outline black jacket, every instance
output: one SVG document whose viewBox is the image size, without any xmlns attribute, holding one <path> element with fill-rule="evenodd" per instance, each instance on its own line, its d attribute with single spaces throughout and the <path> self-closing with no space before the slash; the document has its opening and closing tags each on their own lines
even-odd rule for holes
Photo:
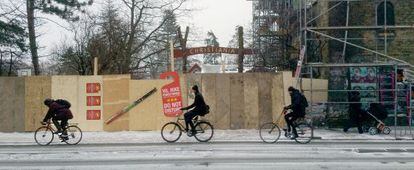
<svg viewBox="0 0 414 170">
<path fill-rule="evenodd" d="M 297 90 L 293 90 L 291 95 L 291 105 L 288 106 L 288 108 L 293 110 L 293 112 L 300 112 L 298 113 L 303 114 L 305 110 L 306 107 L 302 105 L 301 99 L 301 95 L 303 95 Z"/>
<path fill-rule="evenodd" d="M 56 102 L 52 102 L 49 106 L 49 109 L 46 115 L 43 120 L 43 122 L 45 122 L 52 118 L 56 118 L 58 117 L 59 119 L 63 118 L 68 119 L 72 119 L 73 117 L 73 116 L 70 110 L 61 105 Z"/>
<path fill-rule="evenodd" d="M 193 104 L 192 104 L 189 106 L 182 109 L 186 110 L 194 108 L 193 111 L 197 112 L 197 113 L 201 114 L 205 112 L 206 112 L 206 104 L 202 95 L 200 94 L 202 93 L 195 93 L 195 98 Z"/>
<path fill-rule="evenodd" d="M 360 94 L 355 92 L 351 93 L 349 98 L 349 102 L 353 102 L 349 104 L 349 113 L 351 117 L 359 117 L 364 114 L 363 113 L 364 111 L 362 109 L 361 99 L 359 95 Z M 357 102 L 359 103 L 356 103 Z"/>
</svg>

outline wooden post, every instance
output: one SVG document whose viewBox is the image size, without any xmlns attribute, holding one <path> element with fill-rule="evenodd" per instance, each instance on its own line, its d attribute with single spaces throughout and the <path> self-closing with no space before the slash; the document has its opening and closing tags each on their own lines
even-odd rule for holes
<svg viewBox="0 0 414 170">
<path fill-rule="evenodd" d="M 243 73 L 243 68 L 244 70 L 243 66 L 244 54 L 244 48 L 243 31 L 243 27 L 239 26 L 241 27 L 238 27 L 238 42 L 239 46 L 238 59 L 238 71 L 239 73 Z"/>
<path fill-rule="evenodd" d="M 179 27 L 177 31 L 177 33 L 179 40 L 181 48 L 181 49 L 183 52 L 183 57 L 182 61 L 183 59 L 182 72 L 185 73 L 187 72 L 186 64 L 187 66 L 187 55 L 188 55 L 186 51 L 186 44 L 189 32 L 189 28 L 187 25 L 186 30 L 184 38 L 182 37 L 181 28 Z"/>
<path fill-rule="evenodd" d="M 94 76 L 98 75 L 98 58 L 96 57 L 94 57 L 94 64 L 93 71 L 93 75 L 96 75 Z"/>
<path fill-rule="evenodd" d="M 172 38 L 170 41 L 170 71 L 174 71 L 175 70 L 174 63 L 174 44 Z"/>
</svg>

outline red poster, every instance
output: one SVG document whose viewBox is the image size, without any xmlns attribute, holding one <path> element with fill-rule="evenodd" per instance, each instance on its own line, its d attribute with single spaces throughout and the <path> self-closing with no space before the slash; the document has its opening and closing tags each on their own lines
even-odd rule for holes
<svg viewBox="0 0 414 170">
<path fill-rule="evenodd" d="M 86 90 L 87 93 L 98 93 L 101 89 L 100 83 L 87 83 Z"/>
<path fill-rule="evenodd" d="M 87 117 L 87 120 L 100 120 L 101 118 L 101 110 L 87 110 L 87 115 L 86 113 Z"/>
<path fill-rule="evenodd" d="M 101 104 L 101 96 L 87 96 L 87 106 L 100 106 Z"/>
<path fill-rule="evenodd" d="M 180 109 L 182 106 L 182 101 L 181 92 L 178 73 L 176 72 L 167 72 L 160 75 L 161 80 L 162 79 L 171 79 L 175 80 L 171 83 L 166 85 L 161 88 L 164 115 L 168 117 L 175 117 L 179 116 L 183 113 Z"/>
</svg>

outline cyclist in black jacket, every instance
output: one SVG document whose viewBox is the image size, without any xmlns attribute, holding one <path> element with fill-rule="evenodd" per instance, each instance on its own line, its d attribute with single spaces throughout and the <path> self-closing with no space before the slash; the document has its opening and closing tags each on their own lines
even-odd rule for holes
<svg viewBox="0 0 414 170">
<path fill-rule="evenodd" d="M 298 135 L 295 127 L 293 122 L 299 118 L 304 117 L 306 112 L 305 113 L 306 106 L 303 105 L 302 100 L 302 94 L 296 89 L 292 87 L 289 87 L 288 90 L 289 94 L 290 92 L 291 100 L 291 105 L 288 106 L 283 109 L 291 109 L 294 111 L 284 116 L 287 124 L 288 130 L 289 133 L 292 127 L 292 134 L 291 139 L 294 139 L 298 137 Z"/>
<path fill-rule="evenodd" d="M 202 115 L 206 112 L 207 108 L 206 109 L 206 104 L 202 95 L 199 91 L 197 85 L 192 86 L 192 90 L 195 96 L 194 103 L 189 106 L 180 109 L 183 110 L 193 109 L 184 114 L 184 117 L 186 126 L 186 130 L 188 133 L 188 125 L 190 125 L 191 129 L 191 133 L 189 133 L 189 136 L 193 136 L 196 133 L 194 125 L 192 121 L 193 118 L 198 115 Z"/>
</svg>

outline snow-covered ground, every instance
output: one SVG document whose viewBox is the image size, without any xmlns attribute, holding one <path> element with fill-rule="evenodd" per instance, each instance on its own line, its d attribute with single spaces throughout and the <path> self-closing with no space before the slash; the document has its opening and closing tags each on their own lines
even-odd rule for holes
<svg viewBox="0 0 414 170">
<path fill-rule="evenodd" d="M 165 143 L 165 141 L 161 138 L 160 131 L 122 131 L 120 132 L 83 132 L 83 136 L 81 144 L 108 143 Z M 352 130 L 346 134 L 340 130 L 315 129 L 314 132 L 315 140 L 386 140 L 391 140 L 395 139 L 393 132 L 389 135 L 379 134 L 380 135 L 359 134 Z M 245 129 L 243 130 L 215 130 L 211 142 L 215 141 L 220 142 L 231 141 L 235 142 L 240 141 L 246 142 L 247 141 L 260 141 L 258 130 L 252 129 Z M 0 145 L 31 145 L 36 144 L 34 140 L 34 133 L 30 132 L 25 133 L 0 133 Z M 184 133 L 178 142 L 197 142 L 193 137 L 187 137 Z M 279 141 L 288 140 L 282 136 Z M 54 143 L 59 143 L 58 139 L 55 138 Z"/>
<path fill-rule="evenodd" d="M 215 130 L 214 136 L 210 143 L 199 143 L 192 137 L 188 137 L 184 134 L 177 143 L 167 143 L 162 139 L 159 131 L 92 132 L 83 132 L 83 139 L 80 144 L 75 146 L 67 145 L 56 140 L 49 146 L 37 146 L 33 138 L 34 133 L 0 133 L 0 170 L 7 169 L 103 169 L 169 169 L 183 170 L 188 169 L 232 169 L 236 170 L 245 169 L 306 169 L 310 170 L 317 169 L 373 169 L 377 170 L 400 169 L 411 170 L 414 165 L 414 140 L 395 141 L 393 135 L 380 135 L 358 134 L 354 130 L 345 134 L 339 129 L 335 130 L 315 129 L 315 140 L 308 144 L 298 144 L 282 136 L 279 142 L 275 144 L 268 144 L 261 141 L 257 130 L 247 129 L 249 130 Z"/>
</svg>

